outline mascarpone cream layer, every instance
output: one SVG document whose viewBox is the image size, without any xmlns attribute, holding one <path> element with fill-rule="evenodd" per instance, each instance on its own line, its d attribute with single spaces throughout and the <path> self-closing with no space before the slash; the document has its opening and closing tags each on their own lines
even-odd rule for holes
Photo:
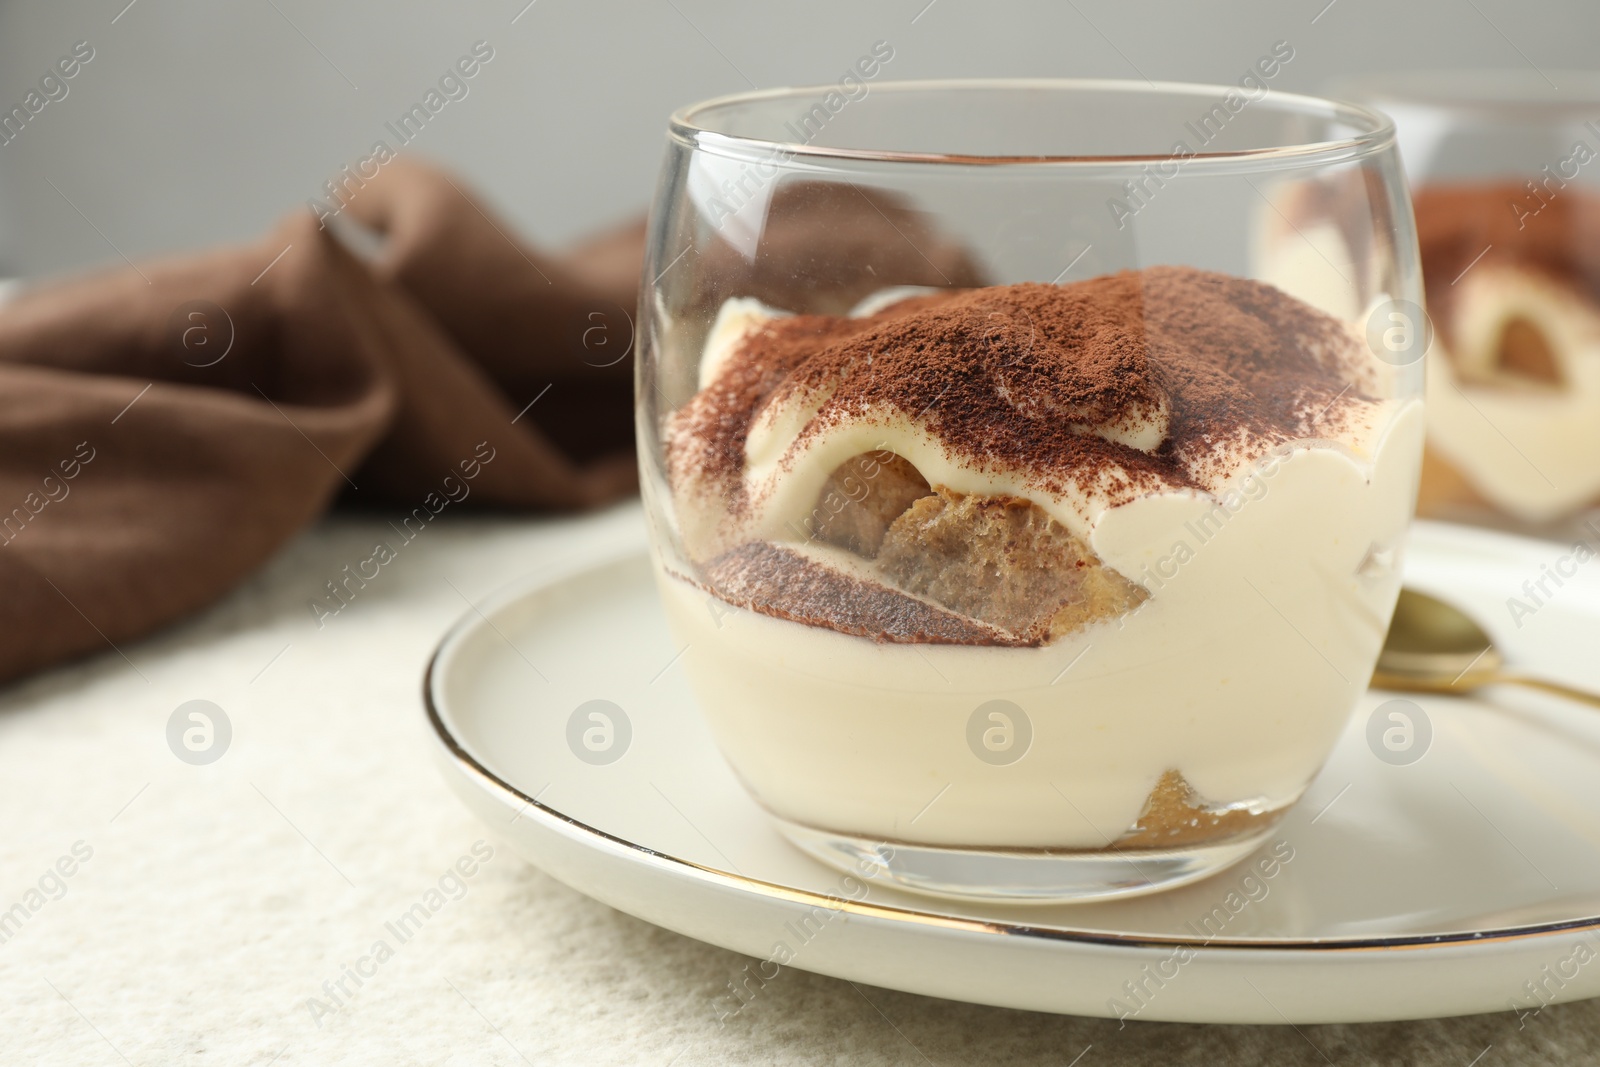
<svg viewBox="0 0 1600 1067">
<path fill-rule="evenodd" d="M 1421 404 L 1396 405 L 1369 461 L 1330 447 L 1297 447 L 1242 477 L 1219 497 L 1189 492 L 1151 495 L 1105 511 L 1090 533 L 1090 544 L 1106 564 L 1144 585 L 1152 597 L 1133 613 L 1038 648 L 882 644 L 730 607 L 689 582 L 658 571 L 669 620 L 682 643 L 688 674 L 721 747 L 750 789 L 771 811 L 796 822 L 846 833 L 929 844 L 1097 848 L 1117 838 L 1134 822 L 1162 772 L 1175 768 L 1211 802 L 1273 808 L 1295 801 L 1322 765 L 1370 675 L 1398 591 L 1401 542 L 1414 502 L 1423 429 Z M 1032 723 L 1033 741 L 1023 757 L 1006 767 L 985 763 L 968 746 L 968 721 L 980 706 L 997 698 L 1014 702 Z"/>
</svg>

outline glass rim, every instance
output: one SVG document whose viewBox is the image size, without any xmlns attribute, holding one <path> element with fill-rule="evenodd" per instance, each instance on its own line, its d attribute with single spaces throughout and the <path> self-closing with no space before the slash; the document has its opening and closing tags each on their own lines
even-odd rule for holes
<svg viewBox="0 0 1600 1067">
<path fill-rule="evenodd" d="M 1448 67 L 1360 74 L 1338 78 L 1327 85 L 1330 93 L 1363 101 L 1435 107 L 1448 110 L 1530 110 L 1600 108 L 1600 72 L 1573 69 L 1487 68 Z"/>
<path fill-rule="evenodd" d="M 840 91 L 837 83 L 745 91 L 706 99 L 677 109 L 668 118 L 668 135 L 692 149 L 747 154 L 752 152 L 825 161 L 1021 167 L 1072 167 L 1137 166 L 1170 158 L 1170 151 L 1133 153 L 1045 154 L 963 154 L 834 147 L 723 132 L 704 120 L 709 113 L 732 106 L 788 100 L 815 100 Z M 1220 151 L 1196 151 L 1189 157 L 1189 163 L 1257 165 L 1275 160 L 1330 161 L 1363 157 L 1395 146 L 1395 123 L 1384 113 L 1359 103 L 1268 88 L 1250 101 L 1253 107 L 1268 103 L 1283 112 L 1316 115 L 1339 120 L 1361 131 L 1349 137 Z M 1055 78 L 973 78 L 870 81 L 870 92 L 908 94 L 955 91 L 1095 91 L 1131 96 L 1159 96 L 1216 100 L 1244 90 L 1242 86 L 1190 82 Z"/>
</svg>

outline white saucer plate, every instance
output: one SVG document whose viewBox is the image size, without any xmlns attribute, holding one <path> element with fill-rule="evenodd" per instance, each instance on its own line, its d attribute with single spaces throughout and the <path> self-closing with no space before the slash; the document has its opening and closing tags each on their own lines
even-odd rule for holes
<svg viewBox="0 0 1600 1067">
<path fill-rule="evenodd" d="M 1414 697 L 1430 727 L 1421 758 L 1403 765 L 1381 759 L 1368 737 L 1373 712 L 1396 694 L 1368 693 L 1325 770 L 1267 845 L 1237 866 L 1197 884 L 1141 898 L 1093 904 L 1009 906 L 934 901 L 827 868 L 785 841 L 735 779 L 700 720 L 674 644 L 659 606 L 641 531 L 627 531 L 480 604 L 444 638 L 426 675 L 424 698 L 442 773 L 471 809 L 526 858 L 581 892 L 652 923 L 759 959 L 754 976 L 783 965 L 920 994 L 1022 1009 L 1147 1020 L 1253 1023 L 1368 1021 L 1516 1010 L 1600 995 L 1600 713 L 1553 698 L 1499 688 L 1478 699 Z M 1572 548 L 1473 529 L 1422 523 L 1411 535 L 1407 584 L 1448 598 L 1479 617 L 1518 667 L 1600 689 L 1600 559 L 1573 567 L 1530 614 L 1510 607 Z"/>
</svg>

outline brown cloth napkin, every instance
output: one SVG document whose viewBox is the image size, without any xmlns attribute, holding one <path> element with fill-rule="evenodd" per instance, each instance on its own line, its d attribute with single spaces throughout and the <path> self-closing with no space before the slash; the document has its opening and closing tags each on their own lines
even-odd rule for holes
<svg viewBox="0 0 1600 1067">
<path fill-rule="evenodd" d="M 337 224 L 359 223 L 384 237 L 375 260 L 355 255 L 309 212 L 298 213 L 254 245 L 167 260 L 26 291 L 0 313 L 0 680 L 141 636 L 220 597 L 339 496 L 356 504 L 432 512 L 465 493 L 463 504 L 566 510 L 597 506 L 632 492 L 636 481 L 631 429 L 632 321 L 642 257 L 643 227 L 632 227 L 558 259 L 523 246 L 449 175 L 419 164 L 396 160 L 351 199 Z"/>
</svg>

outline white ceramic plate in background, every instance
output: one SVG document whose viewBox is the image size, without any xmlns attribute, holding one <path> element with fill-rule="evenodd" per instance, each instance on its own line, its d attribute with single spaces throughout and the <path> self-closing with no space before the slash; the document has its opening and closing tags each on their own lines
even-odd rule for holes
<svg viewBox="0 0 1600 1067">
<path fill-rule="evenodd" d="M 1366 741 L 1369 714 L 1393 694 L 1370 693 L 1318 781 L 1263 852 L 1293 850 L 1269 879 L 1245 863 L 1196 885 L 1127 901 L 1059 906 L 998 906 L 938 902 L 839 874 L 784 842 L 734 778 L 700 721 L 659 606 L 640 531 L 497 595 L 447 634 L 429 669 L 424 696 L 443 774 L 472 809 L 527 858 L 583 893 L 653 923 L 752 956 L 882 987 L 1013 1008 L 1158 1020 L 1269 1023 L 1385 1020 L 1483 1012 L 1600 995 L 1600 714 L 1550 698 L 1498 691 L 1483 700 L 1416 698 L 1432 726 L 1425 756 L 1406 766 L 1381 761 Z M 1561 546 L 1459 527 L 1419 523 L 1407 559 L 1408 584 L 1446 596 L 1481 618 L 1517 665 L 1600 689 L 1600 560 L 1590 564 L 1517 628 L 1505 601 L 1566 551 Z M 598 699 L 622 709 L 606 764 L 581 760 L 569 741 L 575 710 Z"/>
</svg>

